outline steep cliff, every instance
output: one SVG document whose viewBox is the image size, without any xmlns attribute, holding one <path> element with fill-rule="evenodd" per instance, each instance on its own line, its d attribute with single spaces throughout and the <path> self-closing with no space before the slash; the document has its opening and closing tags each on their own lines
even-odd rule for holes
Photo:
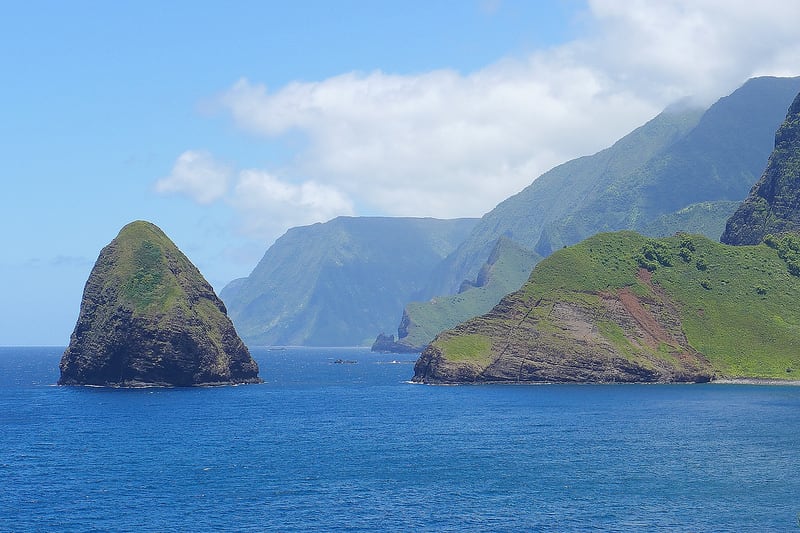
<svg viewBox="0 0 800 533">
<path fill-rule="evenodd" d="M 85 286 L 79 317 L 68 347 L 61 360 L 59 385 L 137 386 L 180 386 L 259 383 L 258 367 L 227 317 L 225 307 L 197 269 L 159 228 L 149 222 L 137 221 L 124 227 L 113 241 L 102 250 Z"/>
<path fill-rule="evenodd" d="M 734 245 L 757 244 L 768 234 L 780 234 L 800 231 L 800 95 L 798 95 L 790 107 L 783 123 L 775 134 L 775 145 L 765 170 L 758 181 L 751 190 L 749 195 L 729 220 L 720 241 Z"/>
</svg>

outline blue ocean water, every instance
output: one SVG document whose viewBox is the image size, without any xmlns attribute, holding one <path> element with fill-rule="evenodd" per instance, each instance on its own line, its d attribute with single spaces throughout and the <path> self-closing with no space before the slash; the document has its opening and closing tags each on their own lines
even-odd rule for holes
<svg viewBox="0 0 800 533">
<path fill-rule="evenodd" d="M 55 386 L 61 348 L 0 348 L 0 531 L 217 531 L 350 531 L 508 531 L 531 530 L 578 531 L 797 531 L 800 495 L 800 387 L 727 385 L 423 386 L 406 383 L 413 373 L 412 357 L 373 354 L 363 349 L 253 349 L 266 384 L 223 388 L 117 390 Z M 355 359 L 357 364 L 334 364 L 335 359 Z"/>
</svg>

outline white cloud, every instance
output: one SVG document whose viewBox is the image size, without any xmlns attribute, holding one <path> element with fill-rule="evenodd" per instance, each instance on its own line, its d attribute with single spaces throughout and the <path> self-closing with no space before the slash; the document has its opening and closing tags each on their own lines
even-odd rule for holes
<svg viewBox="0 0 800 533">
<path fill-rule="evenodd" d="M 391 215 L 477 216 L 526 185 L 541 172 L 566 159 L 603 148 L 605 144 L 640 124 L 643 118 L 656 113 L 656 108 L 623 91 L 603 92 L 602 80 L 582 66 L 564 65 L 556 68 L 537 56 L 526 63 L 502 63 L 465 77 L 450 71 L 437 71 L 415 76 L 396 76 L 377 72 L 366 75 L 346 74 L 314 84 L 293 84 L 272 95 L 262 86 L 241 79 L 224 98 L 240 125 L 274 136 L 297 128 L 309 137 L 310 147 L 300 158 L 293 171 L 332 183 L 352 197 Z M 603 139 L 585 133 L 604 129 Z"/>
<path fill-rule="evenodd" d="M 587 35 L 582 39 L 520 59 L 506 59 L 467 75 L 445 69 L 413 75 L 393 75 L 382 72 L 348 73 L 315 82 L 295 82 L 273 91 L 246 79 L 239 80 L 221 99 L 237 125 L 272 139 L 296 130 L 307 136 L 308 145 L 282 173 L 286 176 L 313 176 L 318 187 L 327 187 L 356 204 L 394 215 L 479 216 L 556 164 L 604 148 L 677 99 L 691 94 L 707 100 L 725 95 L 754 74 L 798 74 L 800 35 L 794 24 L 800 19 L 800 2 L 736 2 L 727 0 L 633 1 L 592 0 L 582 18 Z"/>
<path fill-rule="evenodd" d="M 666 94 L 692 94 L 708 99 L 721 97 L 751 76 L 767 74 L 797 75 L 800 39 L 796 24 L 800 17 L 800 3 L 793 0 L 767 0 L 759 2 L 728 0 L 633 0 L 622 2 L 611 0 L 591 0 L 590 6 L 595 38 L 573 44 L 576 52 L 583 60 L 609 72 L 622 82 L 638 86 L 641 92 L 666 90 Z"/>
<path fill-rule="evenodd" d="M 232 204 L 241 214 L 243 229 L 246 233 L 274 238 L 290 227 L 326 221 L 338 215 L 353 215 L 354 211 L 352 204 L 346 196 L 333 187 L 309 181 L 298 184 L 283 181 L 267 172 L 258 170 L 243 170 L 240 174 L 233 191 Z"/>
<path fill-rule="evenodd" d="M 157 181 L 155 185 L 156 191 L 160 193 L 177 193 L 186 194 L 199 203 L 208 204 L 223 197 L 227 193 L 232 171 L 228 166 L 215 160 L 211 154 L 205 151 L 187 150 L 180 155 L 174 165 L 170 175 Z"/>
<path fill-rule="evenodd" d="M 187 150 L 178 157 L 169 176 L 156 182 L 155 190 L 160 193 L 178 193 L 187 195 L 200 204 L 206 205 L 222 199 L 237 212 L 240 230 L 250 236 L 270 241 L 278 237 L 290 227 L 326 221 L 337 216 L 356 214 L 351 199 L 336 187 L 311 180 L 296 182 L 283 180 L 266 171 L 254 169 L 235 171 L 232 167 L 219 163 L 210 152 Z"/>
</svg>

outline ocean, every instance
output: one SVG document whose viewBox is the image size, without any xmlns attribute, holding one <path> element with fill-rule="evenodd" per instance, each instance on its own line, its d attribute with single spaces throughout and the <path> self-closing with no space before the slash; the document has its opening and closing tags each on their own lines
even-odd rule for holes
<svg viewBox="0 0 800 533">
<path fill-rule="evenodd" d="M 800 498 L 800 387 L 737 385 L 654 385 L 426 386 L 407 383 L 413 374 L 413 356 L 374 354 L 364 349 L 252 349 L 265 384 L 215 388 L 122 390 L 55 386 L 62 347 L 42 348 L 0 348 L 0 531 L 798 531 Z M 337 359 L 357 361 L 338 365 Z"/>
</svg>

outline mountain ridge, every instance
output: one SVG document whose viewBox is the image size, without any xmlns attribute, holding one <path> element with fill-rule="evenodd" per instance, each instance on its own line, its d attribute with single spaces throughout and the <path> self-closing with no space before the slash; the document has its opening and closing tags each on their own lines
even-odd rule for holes
<svg viewBox="0 0 800 533">
<path fill-rule="evenodd" d="M 476 219 L 441 220 L 429 218 L 391 217 L 337 217 L 331 221 L 290 229 L 270 247 L 248 277 L 232 281 L 221 292 L 232 319 L 246 342 L 256 345 L 298 345 L 321 346 L 370 345 L 377 331 L 391 331 L 406 301 L 427 297 L 423 292 L 423 283 L 434 266 L 461 241 L 474 224 Z"/>
<path fill-rule="evenodd" d="M 669 108 L 609 147 L 593 155 L 580 157 L 560 165 L 538 177 L 525 189 L 503 201 L 481 218 L 467 239 L 445 260 L 447 267 L 438 269 L 440 279 L 432 282 L 431 292 L 438 294 L 455 293 L 464 279 L 473 279 L 488 255 L 495 240 L 503 235 L 544 256 L 566 245 L 573 244 L 599 231 L 611 231 L 619 229 L 638 229 L 637 225 L 612 227 L 612 221 L 607 219 L 587 230 L 573 229 L 578 232 L 571 238 L 558 237 L 553 228 L 545 238 L 550 243 L 545 247 L 543 239 L 544 226 L 558 222 L 569 228 L 575 223 L 563 218 L 569 214 L 578 212 L 577 208 L 602 199 L 611 182 L 619 182 L 612 191 L 628 192 L 631 178 L 641 179 L 641 168 L 656 157 L 650 166 L 673 165 L 676 173 L 691 166 L 692 156 L 702 149 L 691 147 L 697 139 L 719 146 L 718 133 L 722 132 L 737 139 L 735 146 L 725 150 L 725 155 L 713 159 L 725 165 L 747 158 L 748 173 L 735 172 L 737 197 L 710 197 L 707 190 L 658 213 L 665 214 L 702 201 L 725 200 L 741 201 L 762 171 L 771 150 L 775 131 L 785 116 L 787 107 L 800 89 L 800 78 L 759 77 L 751 79 L 731 94 L 721 98 L 707 109 L 691 108 Z M 707 164 L 704 185 L 711 186 L 720 183 L 718 177 L 726 175 Z M 677 143 L 681 151 L 677 155 L 663 154 Z M 741 139 L 735 136 L 737 132 L 755 130 L 754 134 Z M 564 198 L 563 191 L 580 189 L 579 195 Z M 647 190 L 649 199 L 657 197 L 658 189 Z M 670 195 L 669 187 L 676 188 L 667 180 L 662 180 Z M 633 158 L 628 159 L 622 155 L 631 151 Z M 555 209 L 564 203 L 567 209 Z M 636 222 L 627 215 L 625 221 Z M 552 211 L 551 217 L 542 215 Z"/>
</svg>

